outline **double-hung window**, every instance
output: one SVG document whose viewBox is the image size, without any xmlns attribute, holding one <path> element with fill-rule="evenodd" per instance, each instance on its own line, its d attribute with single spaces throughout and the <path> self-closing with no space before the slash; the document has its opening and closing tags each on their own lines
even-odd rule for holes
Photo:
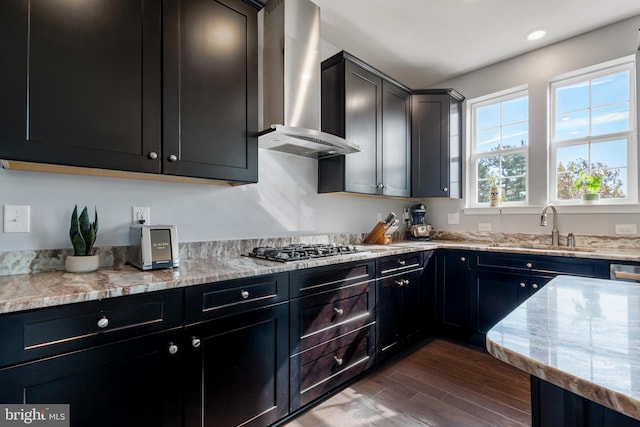
<svg viewBox="0 0 640 427">
<path fill-rule="evenodd" d="M 597 193 L 602 203 L 633 203 L 637 202 L 636 121 L 635 56 L 630 56 L 556 78 L 550 84 L 550 193 L 550 199 L 561 204 L 579 203 L 585 193 Z"/>
<path fill-rule="evenodd" d="M 528 199 L 527 191 L 528 181 L 527 177 L 529 136 L 528 89 L 519 88 L 468 101 L 471 130 L 470 135 L 469 183 L 470 207 L 490 207 L 490 188 L 495 185 L 499 191 L 500 204 L 504 206 L 525 205 Z"/>
</svg>

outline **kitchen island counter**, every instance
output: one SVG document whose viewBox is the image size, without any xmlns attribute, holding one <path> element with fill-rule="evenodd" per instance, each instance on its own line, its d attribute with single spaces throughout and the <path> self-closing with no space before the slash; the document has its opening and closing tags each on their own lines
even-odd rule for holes
<svg viewBox="0 0 640 427">
<path fill-rule="evenodd" d="M 487 335 L 486 344 L 488 350 L 493 356 L 534 376 L 571 392 L 588 400 L 636 419 L 640 419 L 640 315 L 640 284 L 626 282 L 564 276 L 558 276 L 527 300 L 491 329 Z"/>
</svg>

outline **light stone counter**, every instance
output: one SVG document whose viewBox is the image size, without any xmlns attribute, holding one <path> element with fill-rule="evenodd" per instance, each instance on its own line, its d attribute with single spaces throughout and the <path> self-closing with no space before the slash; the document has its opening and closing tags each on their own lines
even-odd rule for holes
<svg viewBox="0 0 640 427">
<path fill-rule="evenodd" d="M 411 246 L 392 246 L 362 245 L 359 253 L 301 261 L 282 263 L 239 255 L 221 256 L 180 261 L 180 267 L 175 269 L 167 269 L 143 272 L 129 265 L 101 268 L 96 272 L 80 274 L 57 271 L 6 276 L 0 276 L 0 314 L 37 308 L 94 300 L 201 284 L 321 266 L 425 250 Z"/>
<path fill-rule="evenodd" d="M 640 284 L 627 282 L 562 276 L 558 276 L 522 304 L 489 331 L 486 342 L 488 351 L 497 358 L 524 371 L 583 397 L 636 419 L 640 419 Z"/>
<path fill-rule="evenodd" d="M 231 241 L 184 243 L 180 245 L 180 269 L 142 272 L 125 264 L 126 247 L 97 248 L 103 267 L 94 273 L 74 274 L 60 271 L 70 250 L 29 251 L 0 253 L 0 314 L 24 310 L 187 286 L 365 259 L 424 250 L 444 248 L 494 252 L 544 255 L 640 262 L 640 238 L 621 239 L 604 236 L 577 236 L 578 249 L 562 247 L 550 249 L 547 235 L 507 233 L 463 233 L 439 232 L 435 241 L 401 241 L 398 234 L 391 245 L 362 245 L 363 235 L 327 235 Z M 280 246 L 298 243 L 330 243 L 358 245 L 362 253 L 285 264 L 241 256 L 256 246 Z"/>
</svg>

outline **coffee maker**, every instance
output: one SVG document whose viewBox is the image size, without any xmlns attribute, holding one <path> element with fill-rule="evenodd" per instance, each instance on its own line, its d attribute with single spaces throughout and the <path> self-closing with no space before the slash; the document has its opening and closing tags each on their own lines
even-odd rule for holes
<svg viewBox="0 0 640 427">
<path fill-rule="evenodd" d="M 432 226 L 425 223 L 426 208 L 425 204 L 415 204 L 404 210 L 404 217 L 408 230 L 408 239 L 426 241 L 431 240 L 431 236 Z"/>
</svg>

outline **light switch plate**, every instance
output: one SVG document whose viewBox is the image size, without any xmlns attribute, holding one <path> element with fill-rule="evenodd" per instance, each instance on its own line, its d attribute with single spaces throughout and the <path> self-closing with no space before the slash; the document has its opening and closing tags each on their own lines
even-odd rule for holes
<svg viewBox="0 0 640 427">
<path fill-rule="evenodd" d="M 637 224 L 615 224 L 615 233 L 621 235 L 633 235 L 637 234 Z"/>
<path fill-rule="evenodd" d="M 492 227 L 492 224 L 490 223 L 479 223 L 478 226 L 478 231 L 491 231 Z"/>
<path fill-rule="evenodd" d="M 23 232 L 27 233 L 30 232 L 30 206 L 8 205 L 4 205 L 4 233 L 19 233 Z"/>
</svg>

